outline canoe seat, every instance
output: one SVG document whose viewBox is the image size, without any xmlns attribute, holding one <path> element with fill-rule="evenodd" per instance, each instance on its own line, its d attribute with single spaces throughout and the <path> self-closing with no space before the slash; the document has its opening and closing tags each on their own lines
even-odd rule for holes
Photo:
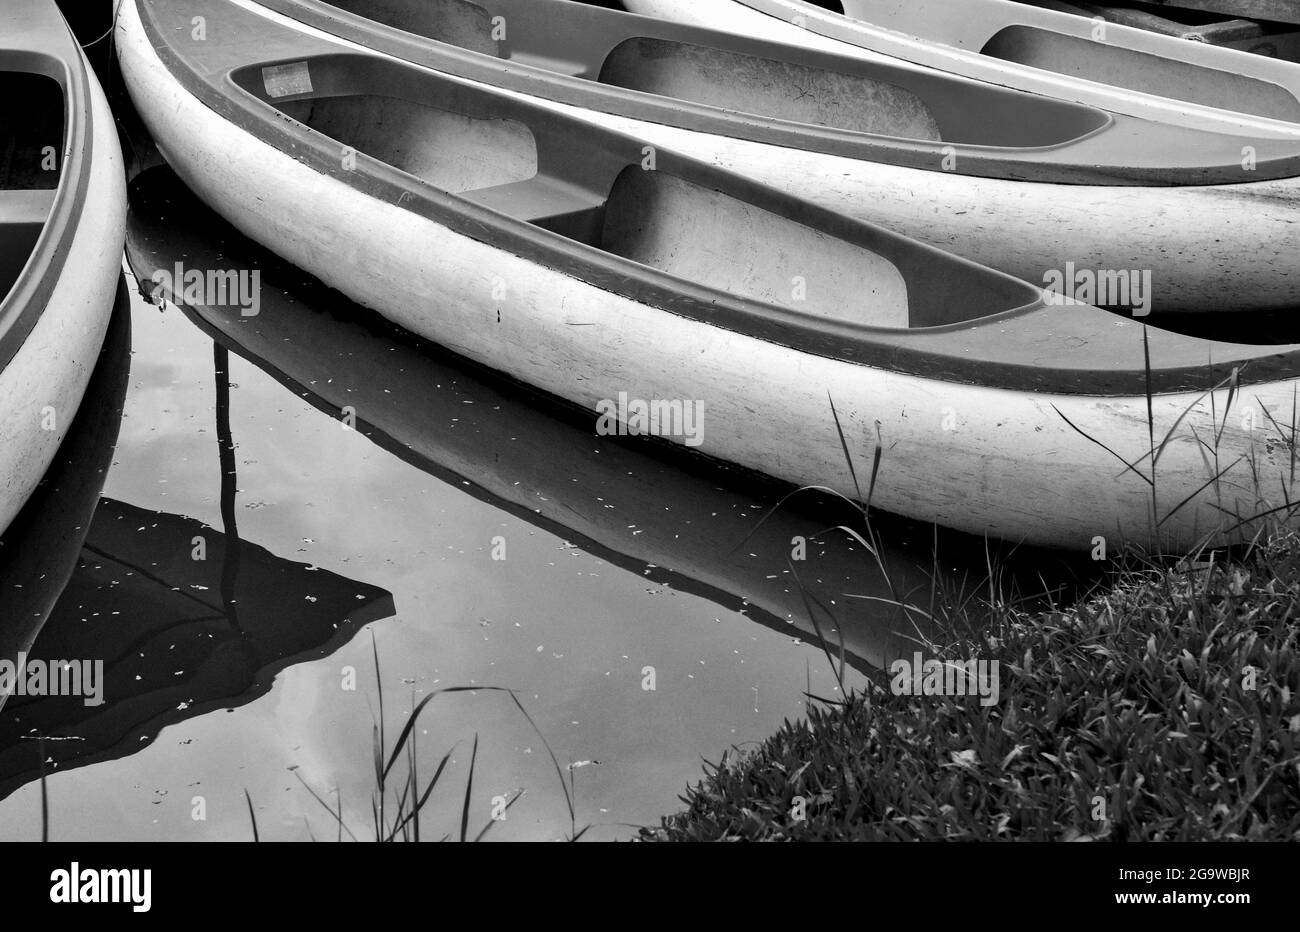
<svg viewBox="0 0 1300 932">
<path fill-rule="evenodd" d="M 0 224 L 32 224 L 43 225 L 52 209 L 56 191 L 49 189 L 0 189 Z"/>
<path fill-rule="evenodd" d="M 541 69 L 549 72 L 567 76 L 584 78 L 591 77 L 589 64 L 583 62 L 557 58 L 525 52 L 512 52 L 509 57 L 509 61 Z"/>
<path fill-rule="evenodd" d="M 1068 76 L 1114 86 L 1136 88 L 1143 92 L 1186 102 L 1292 122 L 1300 120 L 1300 102 L 1292 92 L 1278 84 L 1214 67 L 1207 67 L 1107 43 L 1027 25 L 1009 25 L 992 36 L 979 52 L 984 55 Z"/>
<path fill-rule="evenodd" d="M 29 259 L 53 206 L 55 192 L 51 190 L 3 189 L 0 193 L 0 302 L 6 297 Z"/>
<path fill-rule="evenodd" d="M 813 318 L 881 327 L 905 328 L 909 326 L 908 284 L 894 263 L 865 247 L 709 187 L 661 171 L 645 171 L 633 164 L 620 173 L 610 193 L 600 248 L 693 284 L 785 308 Z"/>
<path fill-rule="evenodd" d="M 605 196 L 565 181 L 544 175 L 536 175 L 530 179 L 463 192 L 460 196 L 466 200 L 585 243 L 594 243 L 599 235 L 603 220 Z"/>
</svg>

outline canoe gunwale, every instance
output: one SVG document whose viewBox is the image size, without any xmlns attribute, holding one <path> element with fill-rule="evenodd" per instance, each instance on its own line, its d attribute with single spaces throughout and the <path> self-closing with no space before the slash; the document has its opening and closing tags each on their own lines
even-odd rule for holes
<svg viewBox="0 0 1300 932">
<path fill-rule="evenodd" d="M 43 37 L 49 44 L 46 48 L 4 48 L 0 37 L 0 70 L 44 75 L 59 84 L 64 101 L 64 128 L 60 158 L 60 177 L 51 209 L 26 263 L 6 295 L 0 295 L 0 372 L 17 355 L 51 298 L 71 254 L 79 216 L 86 211 L 90 181 L 89 167 L 99 155 L 95 145 L 95 127 L 91 91 L 80 49 L 73 42 L 61 17 L 55 17 L 62 34 L 61 38 L 51 25 Z M 42 0 L 26 0 L 30 6 L 39 6 Z"/>
<path fill-rule="evenodd" d="M 1012 353 L 1002 359 L 973 356 L 968 341 L 974 328 L 995 332 L 1004 324 L 1029 319 L 1044 326 L 1048 315 L 1096 316 L 1121 327 L 1132 323 L 1089 306 L 1048 307 L 1039 288 L 875 226 L 787 196 L 778 191 L 665 151 L 658 152 L 659 171 L 741 195 L 747 202 L 877 252 L 890 261 L 937 263 L 988 276 L 988 281 L 1021 286 L 1027 301 L 1001 313 L 939 326 L 901 330 L 827 320 L 698 285 L 476 205 L 358 151 L 353 169 L 341 166 L 339 143 L 295 121 L 241 87 L 233 76 L 243 70 L 314 60 L 373 59 L 394 68 L 421 69 L 411 64 L 353 52 L 298 32 L 290 35 L 296 55 L 282 57 L 239 56 L 216 67 L 210 59 L 196 68 L 170 43 L 152 11 L 156 0 L 134 0 L 149 44 L 170 76 L 188 93 L 240 131 L 345 186 L 495 248 L 673 316 L 701 322 L 799 352 L 900 373 L 989 388 L 1108 397 L 1207 391 L 1237 370 L 1238 384 L 1245 386 L 1294 378 L 1300 367 L 1300 347 L 1251 347 L 1249 358 L 1208 363 L 1204 348 L 1221 345 L 1227 355 L 1243 347 L 1199 341 L 1182 363 L 1154 368 L 1097 370 L 1062 367 Z M 513 99 L 493 100 L 493 108 L 526 114 L 528 124 L 571 126 L 564 118 Z M 584 125 L 585 141 L 606 149 L 628 146 L 633 164 L 639 156 L 639 141 Z M 440 81 L 471 93 L 473 89 L 441 74 L 426 72 L 430 81 Z M 240 9 L 226 0 L 210 0 L 212 10 L 232 14 Z M 215 54 L 216 43 L 194 43 L 205 54 Z"/>
<path fill-rule="evenodd" d="M 1056 99 L 936 71 L 936 79 L 953 83 L 956 90 L 1006 94 L 1038 104 L 1045 100 L 1092 115 L 1094 124 L 1072 138 L 1048 145 L 1005 147 L 871 134 L 741 112 L 606 84 L 468 50 L 376 22 L 318 0 L 248 0 L 255 4 L 347 41 L 440 72 L 569 105 L 703 133 L 934 172 L 1052 184 L 1162 186 L 1229 185 L 1300 176 L 1300 156 L 1292 145 L 1272 140 L 1256 140 L 1256 166 L 1247 177 L 1240 168 L 1240 140 L 1225 133 L 1182 129 L 1112 112 L 1095 106 Z M 688 26 L 631 13 L 620 14 L 658 26 L 645 35 L 676 27 L 728 51 L 770 55 L 800 53 L 797 60 L 846 71 L 887 67 L 848 57 Z M 1170 153 L 1185 153 L 1200 140 L 1212 147 L 1211 156 L 1193 164 L 1164 160 Z M 1112 158 L 1111 153 L 1132 153 L 1134 149 L 1158 152 L 1155 164 L 1134 165 L 1131 158 Z M 621 12 L 592 7 L 591 15 L 616 15 Z M 906 75 L 909 66 L 900 61 L 897 69 Z"/>
</svg>

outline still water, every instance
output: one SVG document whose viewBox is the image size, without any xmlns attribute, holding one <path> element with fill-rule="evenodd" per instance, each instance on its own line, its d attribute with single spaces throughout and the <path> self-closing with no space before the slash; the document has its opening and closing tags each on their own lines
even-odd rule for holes
<svg viewBox="0 0 1300 932">
<path fill-rule="evenodd" d="M 848 661 L 847 683 L 912 647 L 913 623 L 881 600 L 905 595 L 927 609 L 936 571 L 951 585 L 979 586 L 986 571 L 984 543 L 882 518 L 891 588 L 866 553 L 827 528 L 850 516 L 826 503 L 774 506 L 789 490 L 634 439 L 596 437 L 594 415 L 563 409 L 398 332 L 245 241 L 191 198 L 166 169 L 152 169 L 133 182 L 127 257 L 148 298 L 129 274 L 113 331 L 46 513 L 0 547 L 0 611 L 31 618 L 57 599 L 32 648 L 34 658 L 103 660 L 105 703 L 14 696 L 0 712 L 0 839 L 39 838 L 41 759 L 45 759 L 52 839 L 249 840 L 248 793 L 263 840 L 334 839 L 338 826 L 307 788 L 343 805 L 344 821 L 362 838 L 371 837 L 372 739 L 382 685 L 388 746 L 414 703 L 440 687 L 514 688 L 537 730 L 502 692 L 440 694 L 418 720 L 418 751 L 425 778 L 448 750 L 452 760 L 422 819 L 426 839 L 457 832 L 473 740 L 477 737 L 471 831 L 487 823 L 499 798 L 524 793 L 488 838 L 551 840 L 588 826 L 584 839 L 624 838 L 676 807 L 678 794 L 729 747 L 755 744 L 804 710 L 807 693 L 832 697 L 838 688 L 818 632 Z M 237 301 L 179 307 L 149 286 L 151 275 L 177 268 L 258 272 L 256 315 Z M 65 586 L 54 555 L 89 519 L 89 531 Z M 572 821 L 541 731 L 573 785 L 576 813 Z M 796 539 L 807 539 L 807 560 L 789 562 Z"/>
</svg>

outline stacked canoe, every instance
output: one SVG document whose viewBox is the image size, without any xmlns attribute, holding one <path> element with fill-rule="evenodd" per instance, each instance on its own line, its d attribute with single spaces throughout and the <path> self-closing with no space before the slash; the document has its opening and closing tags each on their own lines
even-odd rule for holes
<svg viewBox="0 0 1300 932">
<path fill-rule="evenodd" d="M 875 55 L 839 55 L 560 2 L 233 0 L 124 0 L 115 35 L 126 87 L 168 162 L 196 193 L 244 234 L 407 329 L 594 413 L 614 399 L 669 399 L 705 412 L 700 434 L 663 436 L 796 484 L 827 486 L 883 509 L 981 534 L 1078 549 L 1110 537 L 1179 548 L 1241 538 L 1294 501 L 1289 423 L 1300 360 L 1297 346 L 1209 341 L 1045 294 L 1042 283 L 1074 264 L 1151 273 L 1156 312 L 1286 308 L 1297 303 L 1291 268 L 1299 228 L 1300 104 L 1289 90 L 1234 115 L 1224 107 L 1140 104 L 1149 92 L 1052 99 Z M 207 41 L 190 41 L 195 16 L 206 24 Z M 881 465 L 869 490 L 861 486 L 878 451 Z"/>
<path fill-rule="evenodd" d="M 1226 291 L 1239 309 L 1278 309 L 1300 304 L 1300 282 L 1291 272 L 1291 259 L 1300 249 L 1300 125 L 1291 139 L 1242 139 L 1225 128 L 1195 129 L 1015 91 L 898 62 L 873 63 L 555 0 L 263 0 L 259 7 L 286 15 L 267 18 L 291 31 L 295 21 L 352 43 L 490 88 L 500 88 L 568 117 L 628 134 L 646 144 L 696 158 L 1038 284 L 1069 259 L 1098 268 L 1150 270 L 1156 312 L 1219 309 Z M 504 38 L 493 39 L 494 23 L 508 23 Z"/>
</svg>

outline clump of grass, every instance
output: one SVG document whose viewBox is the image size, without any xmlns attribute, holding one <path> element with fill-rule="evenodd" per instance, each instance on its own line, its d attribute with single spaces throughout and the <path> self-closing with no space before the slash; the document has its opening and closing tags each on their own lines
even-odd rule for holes
<svg viewBox="0 0 1300 932">
<path fill-rule="evenodd" d="M 1194 396 L 1156 442 L 1149 329 L 1143 325 L 1147 453 L 1131 461 L 1102 440 L 1083 431 L 1053 404 L 1053 408 L 1068 427 L 1115 459 L 1124 466 L 1120 479 L 1131 473 L 1149 487 L 1149 549 L 1158 553 L 1164 525 L 1211 490 L 1222 526 L 1205 531 L 1200 543 L 1191 549 L 1200 550 L 1216 540 L 1230 542 L 1271 531 L 1295 518 L 1300 511 L 1300 503 L 1291 501 L 1291 485 L 1295 484 L 1297 461 L 1300 457 L 1300 390 L 1293 387 L 1291 418 L 1284 425 L 1258 396 L 1254 397 L 1273 434 L 1263 443 L 1280 445 L 1287 453 L 1289 479 L 1282 480 L 1280 505 L 1266 494 L 1255 449 L 1240 453 L 1225 463 L 1221 446 L 1236 400 L 1242 396 L 1242 367 L 1233 367 L 1227 376 L 1215 382 L 1212 365 L 1207 365 L 1210 387 Z M 1201 485 L 1167 508 L 1159 493 L 1158 464 L 1193 411 L 1209 402 L 1210 423 L 1208 432 L 1190 425 L 1189 432 L 1207 474 Z M 1230 505 L 1223 499 L 1226 491 L 1254 494 L 1253 512 L 1243 514 L 1236 499 Z M 1249 485 L 1236 477 L 1243 473 L 1249 474 Z M 1225 395 L 1220 417 L 1219 395 Z"/>
<path fill-rule="evenodd" d="M 806 721 L 786 724 L 756 752 L 708 767 L 705 779 L 682 796 L 686 809 L 639 833 L 642 840 L 896 840 L 911 839 L 1300 840 L 1300 647 L 1294 619 L 1300 616 L 1300 537 L 1283 530 L 1227 562 L 1214 556 L 1165 568 L 1135 565 L 1121 571 L 1114 586 L 1070 609 L 1030 613 L 1002 604 L 992 625 L 933 647 L 956 656 L 979 655 L 1000 661 L 1000 702 L 985 708 L 973 697 L 893 695 L 884 676 L 844 702 L 811 707 Z"/>
<path fill-rule="evenodd" d="M 570 823 L 569 841 L 578 841 L 591 826 L 577 827 L 572 766 L 566 783 L 563 769 L 544 735 L 512 689 L 496 686 L 454 686 L 434 690 L 412 705 L 411 711 L 392 748 L 387 743 L 381 666 L 372 631 L 372 652 L 378 698 L 378 717 L 372 728 L 372 754 L 375 782 L 370 803 L 371 818 L 370 837 L 375 842 L 422 841 L 422 813 L 445 775 L 455 747 L 446 751 L 426 783 L 421 783 L 416 726 L 422 713 L 437 696 L 458 693 L 501 693 L 507 695 L 541 741 L 550 758 L 564 795 Z M 479 740 L 475 733 L 465 779 L 458 832 L 459 841 L 483 841 L 498 822 L 490 818 L 476 834 L 470 836 L 470 815 Z M 360 841 L 362 837 L 347 824 L 341 795 L 336 788 L 333 804 L 329 803 L 292 768 L 299 781 L 328 814 L 336 832 L 336 841 L 342 841 L 345 834 L 353 841 Z M 520 787 L 510 795 L 500 812 L 504 815 L 525 793 Z M 250 798 L 249 806 L 255 841 L 257 828 Z M 452 832 L 442 834 L 439 840 L 450 840 Z M 405 765 L 401 772 L 394 770 L 400 761 Z M 315 839 L 309 822 L 308 833 Z"/>
</svg>

